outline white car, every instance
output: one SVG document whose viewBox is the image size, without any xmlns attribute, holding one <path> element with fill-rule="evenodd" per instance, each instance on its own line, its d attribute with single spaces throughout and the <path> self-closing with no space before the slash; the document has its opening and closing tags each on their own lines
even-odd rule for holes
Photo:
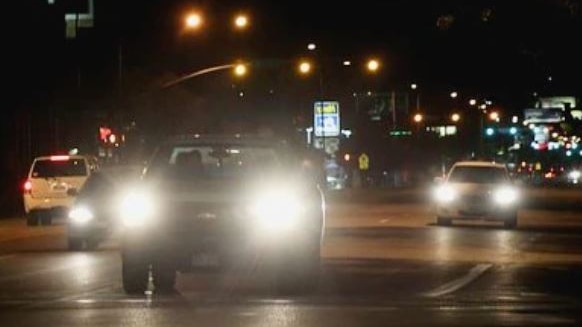
<svg viewBox="0 0 582 327">
<path fill-rule="evenodd" d="M 508 228 L 513 228 L 517 226 L 517 214 L 520 197 L 518 189 L 514 186 L 507 169 L 504 165 L 488 162 L 458 162 L 453 166 L 448 174 L 436 189 L 434 195 L 436 207 L 437 225 L 450 225 L 453 220 L 475 220 L 473 219 L 500 221 Z"/>
<path fill-rule="evenodd" d="M 67 211 L 73 203 L 76 195 L 87 179 L 92 170 L 96 169 L 96 162 L 89 157 L 77 155 L 73 156 L 63 155 L 55 155 L 36 158 L 32 164 L 26 181 L 23 186 L 24 207 L 27 219 L 27 225 L 32 226 L 39 224 L 48 225 L 52 224 L 52 218 L 58 215 L 66 216 Z"/>
</svg>

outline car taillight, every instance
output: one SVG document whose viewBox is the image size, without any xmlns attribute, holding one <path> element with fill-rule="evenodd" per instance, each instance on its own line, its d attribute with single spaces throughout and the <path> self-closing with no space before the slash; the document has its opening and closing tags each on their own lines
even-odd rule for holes
<svg viewBox="0 0 582 327">
<path fill-rule="evenodd" d="M 23 189 L 25 193 L 30 193 L 32 190 L 32 182 L 29 180 L 27 180 L 23 185 Z"/>
</svg>

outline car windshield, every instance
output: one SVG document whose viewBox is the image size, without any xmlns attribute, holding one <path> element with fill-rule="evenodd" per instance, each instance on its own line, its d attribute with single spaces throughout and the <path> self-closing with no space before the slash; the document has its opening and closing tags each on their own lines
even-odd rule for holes
<svg viewBox="0 0 582 327">
<path fill-rule="evenodd" d="M 277 153 L 274 148 L 268 147 L 241 145 L 216 144 L 212 145 L 178 146 L 167 147 L 162 149 L 157 153 L 151 168 L 154 172 L 159 170 L 163 171 L 165 178 L 182 180 L 203 179 L 238 178 L 260 171 L 271 170 L 281 166 Z"/>
<path fill-rule="evenodd" d="M 496 167 L 475 167 L 460 166 L 453 168 L 448 179 L 448 182 L 453 183 L 465 183 L 486 184 L 490 184 L 503 183 L 508 181 L 508 177 L 505 169 Z"/>
<path fill-rule="evenodd" d="M 88 176 L 87 168 L 84 159 L 69 159 L 67 160 L 37 160 L 34 164 L 32 170 L 32 177 L 35 178 L 70 177 L 77 177 Z"/>
</svg>

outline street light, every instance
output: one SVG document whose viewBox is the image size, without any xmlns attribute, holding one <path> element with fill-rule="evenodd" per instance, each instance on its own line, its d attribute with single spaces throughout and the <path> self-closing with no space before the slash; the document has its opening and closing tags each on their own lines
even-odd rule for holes
<svg viewBox="0 0 582 327">
<path fill-rule="evenodd" d="M 191 30 L 200 28 L 202 24 L 203 20 L 201 14 L 196 12 L 192 12 L 187 15 L 185 19 L 185 25 L 187 29 L 191 29 Z"/>
<path fill-rule="evenodd" d="M 489 119 L 493 121 L 499 121 L 500 117 L 499 113 L 495 111 L 494 111 L 489 114 Z"/>
<path fill-rule="evenodd" d="M 369 72 L 373 73 L 377 72 L 380 66 L 380 64 L 378 60 L 374 59 L 370 59 L 367 63 L 367 68 Z"/>
<path fill-rule="evenodd" d="M 470 99 L 469 102 L 470 106 L 475 106 L 477 104 L 477 100 L 475 99 Z"/>
<path fill-rule="evenodd" d="M 310 62 L 306 61 L 301 61 L 298 66 L 299 73 L 303 75 L 306 75 L 310 73 L 311 71 L 312 66 L 311 66 Z"/>
<path fill-rule="evenodd" d="M 413 119 L 415 123 L 420 123 L 422 122 L 424 118 L 422 114 L 418 113 L 414 115 Z"/>
<path fill-rule="evenodd" d="M 242 14 L 238 14 L 234 19 L 234 25 L 236 29 L 241 30 L 245 29 L 248 25 L 249 24 L 249 20 L 247 16 Z"/>
<path fill-rule="evenodd" d="M 351 61 L 347 60 L 345 60 L 344 62 L 343 60 L 343 65 L 346 66 L 351 66 Z"/>
<path fill-rule="evenodd" d="M 454 99 L 458 97 L 458 92 L 454 91 L 450 93 L 450 97 Z"/>
<path fill-rule="evenodd" d="M 451 120 L 456 123 L 459 122 L 461 117 L 460 116 L 458 113 L 453 113 L 451 116 Z"/>
<path fill-rule="evenodd" d="M 412 83 L 410 86 L 411 90 L 415 91 L 417 91 L 413 93 L 416 93 L 416 110 L 419 111 L 420 109 L 420 92 L 417 92 L 418 86 L 416 83 Z"/>
<path fill-rule="evenodd" d="M 247 69 L 246 65 L 242 64 L 237 64 L 234 68 L 234 74 L 238 77 L 242 77 L 247 74 Z"/>
<path fill-rule="evenodd" d="M 317 47 L 316 44 L 312 43 L 309 43 L 307 47 L 308 50 L 312 51 L 316 50 Z"/>
</svg>

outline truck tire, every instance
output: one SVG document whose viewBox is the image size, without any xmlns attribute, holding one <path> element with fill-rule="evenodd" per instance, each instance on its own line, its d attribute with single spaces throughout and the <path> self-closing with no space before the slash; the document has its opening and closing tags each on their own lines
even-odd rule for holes
<svg viewBox="0 0 582 327">
<path fill-rule="evenodd" d="M 148 288 L 150 264 L 143 256 L 133 252 L 124 251 L 122 254 L 122 282 L 124 291 L 128 294 L 135 295 L 143 295 Z"/>
<path fill-rule="evenodd" d="M 155 291 L 161 293 L 165 294 L 174 292 L 174 289 L 176 281 L 176 269 L 173 265 L 165 264 L 154 264 L 152 266 L 153 284 L 154 282 Z"/>
<path fill-rule="evenodd" d="M 319 241 L 318 244 L 313 246 L 302 253 L 298 254 L 292 254 L 281 258 L 285 261 L 277 265 L 276 272 L 276 286 L 278 293 L 285 295 L 300 295 L 312 292 L 318 288 L 321 268 L 320 249 Z"/>
</svg>

